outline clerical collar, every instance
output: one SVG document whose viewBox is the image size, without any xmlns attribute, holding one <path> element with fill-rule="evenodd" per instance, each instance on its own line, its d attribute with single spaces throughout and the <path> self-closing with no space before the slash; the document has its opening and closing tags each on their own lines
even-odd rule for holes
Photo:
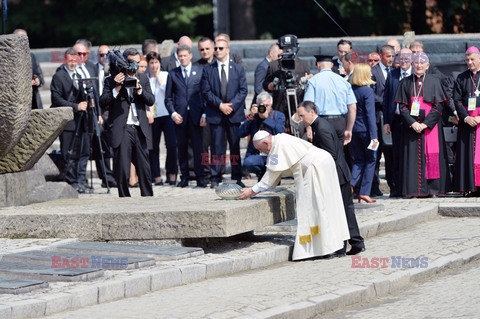
<svg viewBox="0 0 480 319">
<path fill-rule="evenodd" d="M 421 80 L 423 77 L 424 79 L 424 75 L 426 74 L 421 75 L 418 75 L 415 73 L 414 72 L 416 79 Z"/>
</svg>

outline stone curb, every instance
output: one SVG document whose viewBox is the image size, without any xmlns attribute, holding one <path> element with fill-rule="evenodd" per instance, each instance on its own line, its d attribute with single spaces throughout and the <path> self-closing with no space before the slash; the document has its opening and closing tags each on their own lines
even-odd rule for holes
<svg viewBox="0 0 480 319">
<path fill-rule="evenodd" d="M 236 317 L 236 319 L 266 318 L 273 319 L 296 318 L 309 318 L 317 316 L 326 312 L 360 303 L 367 302 L 387 295 L 400 290 L 410 284 L 433 276 L 450 268 L 456 268 L 476 260 L 480 259 L 480 247 L 475 247 L 461 252 L 444 256 L 430 263 L 427 268 L 414 268 L 389 275 L 384 279 L 379 279 L 359 285 L 352 285 L 352 287 L 340 289 L 332 293 L 312 297 L 305 301 L 271 308 L 253 315 Z"/>
<path fill-rule="evenodd" d="M 443 204 L 439 204 L 438 213 L 443 216 L 454 217 L 480 217 L 480 204 L 472 203 L 447 203 Z"/>
<path fill-rule="evenodd" d="M 14 318 L 19 319 L 43 316 L 134 296 L 142 295 L 149 292 L 196 282 L 214 277 L 230 275 L 243 271 L 253 270 L 288 261 L 291 257 L 293 245 L 281 245 L 277 247 L 261 249 L 250 254 L 230 257 L 220 257 L 214 260 L 203 261 L 181 266 L 155 270 L 142 270 L 123 278 L 100 283 L 92 282 L 92 286 L 86 287 L 74 288 L 67 293 L 63 292 L 53 293 L 49 295 L 0 305 L 1 318 Z M 346 305 L 380 296 L 391 291 L 392 285 L 402 287 L 409 282 L 410 273 L 406 280 L 391 279 L 377 283 L 375 288 L 375 283 L 367 283 L 365 287 L 361 286 L 352 290 L 340 290 L 335 293 L 316 297 L 306 302 L 302 302 L 297 304 L 272 308 L 258 314 L 253 318 L 277 318 L 310 317 L 319 311 L 324 312 L 333 309 L 339 305 Z M 437 212 L 439 204 L 432 204 L 414 211 L 403 212 L 360 225 L 360 229 L 363 236 L 372 237 L 388 231 L 396 231 L 407 228 L 415 224 L 438 218 Z M 461 255 L 467 260 L 476 259 L 480 252 L 479 248 L 478 253 Z M 419 277 L 419 274 L 411 274 Z"/>
</svg>

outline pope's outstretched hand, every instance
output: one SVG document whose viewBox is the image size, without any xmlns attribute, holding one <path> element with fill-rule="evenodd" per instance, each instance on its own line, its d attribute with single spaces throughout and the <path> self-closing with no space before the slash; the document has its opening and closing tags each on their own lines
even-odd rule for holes
<svg viewBox="0 0 480 319">
<path fill-rule="evenodd" d="M 256 195 L 257 193 L 254 192 L 252 188 L 246 188 L 248 189 L 243 189 L 241 195 L 239 195 L 238 199 L 246 199 L 251 197 L 252 196 Z"/>
</svg>

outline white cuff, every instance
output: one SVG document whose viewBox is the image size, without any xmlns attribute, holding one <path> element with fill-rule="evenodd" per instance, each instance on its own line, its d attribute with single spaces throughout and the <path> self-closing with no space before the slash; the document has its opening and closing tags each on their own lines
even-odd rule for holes
<svg viewBox="0 0 480 319">
<path fill-rule="evenodd" d="M 255 193 L 259 193 L 267 190 L 271 187 L 261 181 L 260 181 L 252 187 L 252 189 Z"/>
<path fill-rule="evenodd" d="M 113 88 L 112 93 L 113 93 L 113 97 L 116 99 L 119 93 L 120 92 L 117 92 L 116 88 Z"/>
</svg>

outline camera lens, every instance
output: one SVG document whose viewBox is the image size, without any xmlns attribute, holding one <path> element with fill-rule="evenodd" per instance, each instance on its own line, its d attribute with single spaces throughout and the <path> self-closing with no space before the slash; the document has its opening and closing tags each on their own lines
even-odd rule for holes
<svg viewBox="0 0 480 319">
<path fill-rule="evenodd" d="M 266 112 L 266 105 L 262 104 L 259 104 L 258 107 L 258 113 L 262 113 L 262 114 Z"/>
</svg>

